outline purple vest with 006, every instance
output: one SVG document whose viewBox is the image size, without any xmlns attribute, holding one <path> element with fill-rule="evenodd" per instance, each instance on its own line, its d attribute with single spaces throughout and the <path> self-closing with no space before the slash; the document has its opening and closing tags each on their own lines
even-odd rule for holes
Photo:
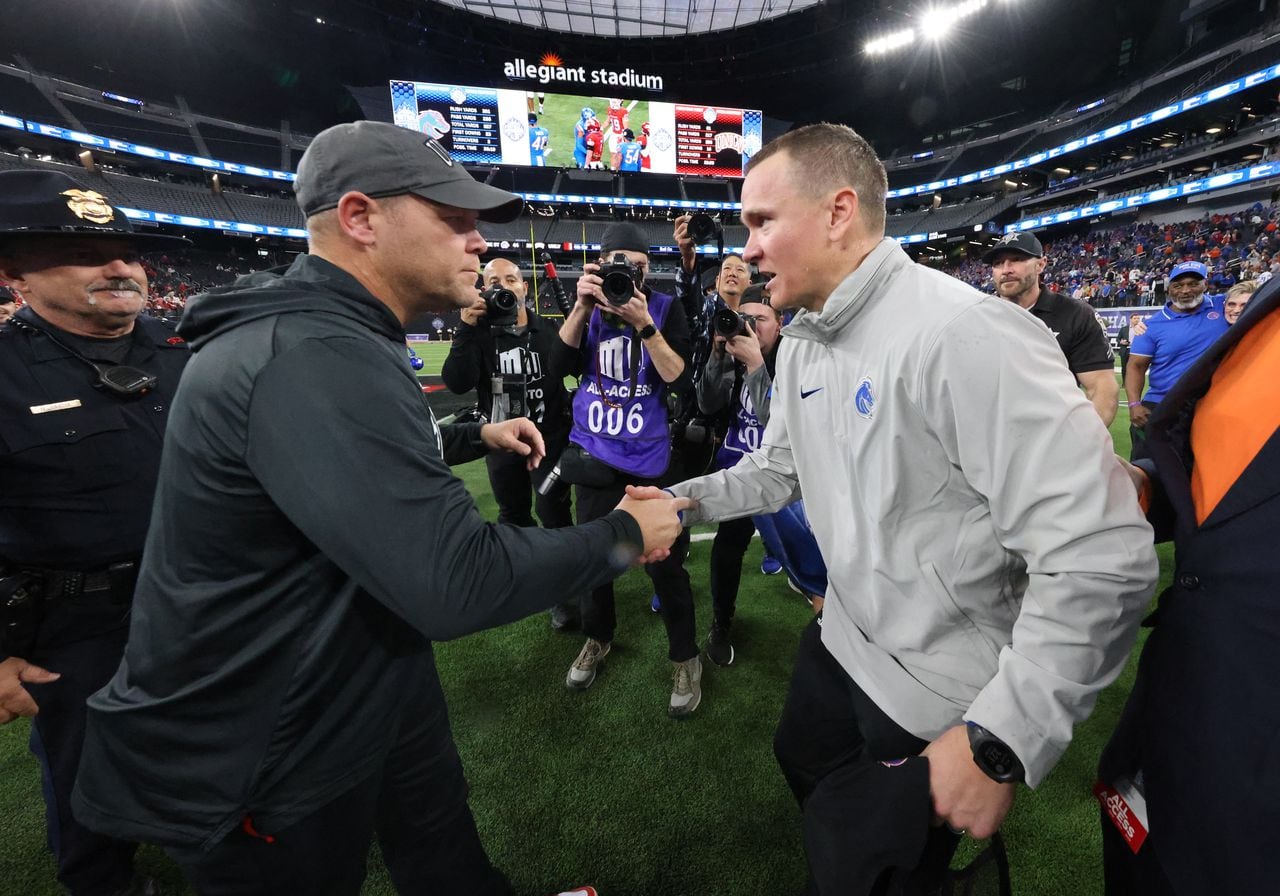
<svg viewBox="0 0 1280 896">
<path fill-rule="evenodd" d="M 670 440 L 665 402 L 665 384 L 641 342 L 640 367 L 635 376 L 635 394 L 631 396 L 633 340 L 639 339 L 634 329 L 617 319 L 608 320 L 598 307 L 590 321 L 587 338 L 590 349 L 586 371 L 574 398 L 571 440 L 599 460 L 621 471 L 645 478 L 656 478 L 666 471 L 670 458 Z M 672 296 L 654 291 L 649 297 L 648 308 L 657 328 L 662 328 L 672 303 Z"/>
</svg>

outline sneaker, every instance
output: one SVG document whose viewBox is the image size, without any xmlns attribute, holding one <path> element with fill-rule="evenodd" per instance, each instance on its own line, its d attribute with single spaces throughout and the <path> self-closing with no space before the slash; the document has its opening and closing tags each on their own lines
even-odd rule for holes
<svg viewBox="0 0 1280 896">
<path fill-rule="evenodd" d="M 598 896 L 596 889 L 588 886 L 573 890 L 562 892 L 556 896 Z"/>
<path fill-rule="evenodd" d="M 728 628 L 713 624 L 705 646 L 705 651 L 708 658 L 718 666 L 726 667 L 734 663 L 735 653 L 730 637 Z"/>
<path fill-rule="evenodd" d="M 781 562 L 767 553 L 762 560 L 760 568 L 762 574 L 770 576 L 778 574 L 783 570 L 783 566 Z"/>
<path fill-rule="evenodd" d="M 650 606 L 651 612 L 656 614 L 661 612 L 661 602 L 659 597 L 655 592 L 651 599 Z"/>
<path fill-rule="evenodd" d="M 560 632 L 570 632 L 578 629 L 580 625 L 580 614 L 576 600 L 555 605 L 550 612 L 550 626 L 553 631 Z"/>
<path fill-rule="evenodd" d="M 572 665 L 566 677 L 566 686 L 571 689 L 585 690 L 594 682 L 599 666 L 610 650 L 610 644 L 588 638 L 578 656 Z"/>
<path fill-rule="evenodd" d="M 700 657 L 695 656 L 687 661 L 674 663 L 673 687 L 670 699 L 668 714 L 673 718 L 684 718 L 696 711 L 701 699 L 701 688 L 700 683 L 702 668 Z"/>
</svg>

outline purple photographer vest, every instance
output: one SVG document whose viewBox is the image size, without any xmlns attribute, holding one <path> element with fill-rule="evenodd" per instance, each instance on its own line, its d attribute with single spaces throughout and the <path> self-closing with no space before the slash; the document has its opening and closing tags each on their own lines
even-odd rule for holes
<svg viewBox="0 0 1280 896">
<path fill-rule="evenodd" d="M 760 448 L 764 427 L 757 414 L 744 377 L 740 377 L 739 392 L 734 419 L 716 456 L 716 470 L 731 468 L 739 462 L 744 454 L 750 453 Z"/>
<path fill-rule="evenodd" d="M 632 327 L 624 323 L 618 325 L 608 322 L 598 307 L 591 317 L 586 342 L 591 348 L 585 373 L 574 397 L 571 442 L 578 444 L 594 457 L 616 469 L 643 478 L 657 478 L 665 472 L 670 460 L 670 439 L 665 399 L 665 384 Z M 649 296 L 648 309 L 657 329 L 662 328 L 673 301 L 670 295 L 654 291 Z M 631 395 L 633 342 L 640 342 L 640 367 L 635 376 L 635 396 Z"/>
</svg>

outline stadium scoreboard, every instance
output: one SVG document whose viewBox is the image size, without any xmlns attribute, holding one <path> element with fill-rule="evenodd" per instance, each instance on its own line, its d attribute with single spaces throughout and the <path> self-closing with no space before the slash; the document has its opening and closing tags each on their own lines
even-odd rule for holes
<svg viewBox="0 0 1280 896">
<path fill-rule="evenodd" d="M 390 81 L 393 122 L 437 140 L 460 162 L 528 166 L 602 168 L 686 175 L 741 177 L 747 161 L 763 144 L 763 116 L 761 111 L 682 103 L 678 104 L 616 96 L 589 96 L 399 80 Z M 593 123 L 600 134 L 598 142 L 585 136 Z M 635 148 L 628 154 L 623 142 L 633 142 L 641 148 L 637 162 Z"/>
</svg>

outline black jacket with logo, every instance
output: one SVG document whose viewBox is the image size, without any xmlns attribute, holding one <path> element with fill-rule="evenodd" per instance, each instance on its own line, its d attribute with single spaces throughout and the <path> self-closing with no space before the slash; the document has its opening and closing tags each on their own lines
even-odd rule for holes
<svg viewBox="0 0 1280 896">
<path fill-rule="evenodd" d="M 407 709 L 447 726 L 430 644 L 514 620 L 550 606 L 564 594 L 588 591 L 618 574 L 615 546 L 642 538 L 634 519 L 618 511 L 585 526 L 552 530 L 487 524 L 447 463 L 478 456 L 479 426 L 438 428 L 408 362 L 402 327 L 390 311 L 344 271 L 315 256 L 301 256 L 288 270 L 254 274 L 191 301 L 180 328 L 194 354 L 174 403 L 125 658 L 113 681 L 91 700 L 83 758 L 74 801 L 77 817 L 89 827 L 124 838 L 182 846 L 214 845 L 249 813 L 260 830 L 281 830 L 376 773 L 394 742 L 397 719 Z"/>
</svg>

